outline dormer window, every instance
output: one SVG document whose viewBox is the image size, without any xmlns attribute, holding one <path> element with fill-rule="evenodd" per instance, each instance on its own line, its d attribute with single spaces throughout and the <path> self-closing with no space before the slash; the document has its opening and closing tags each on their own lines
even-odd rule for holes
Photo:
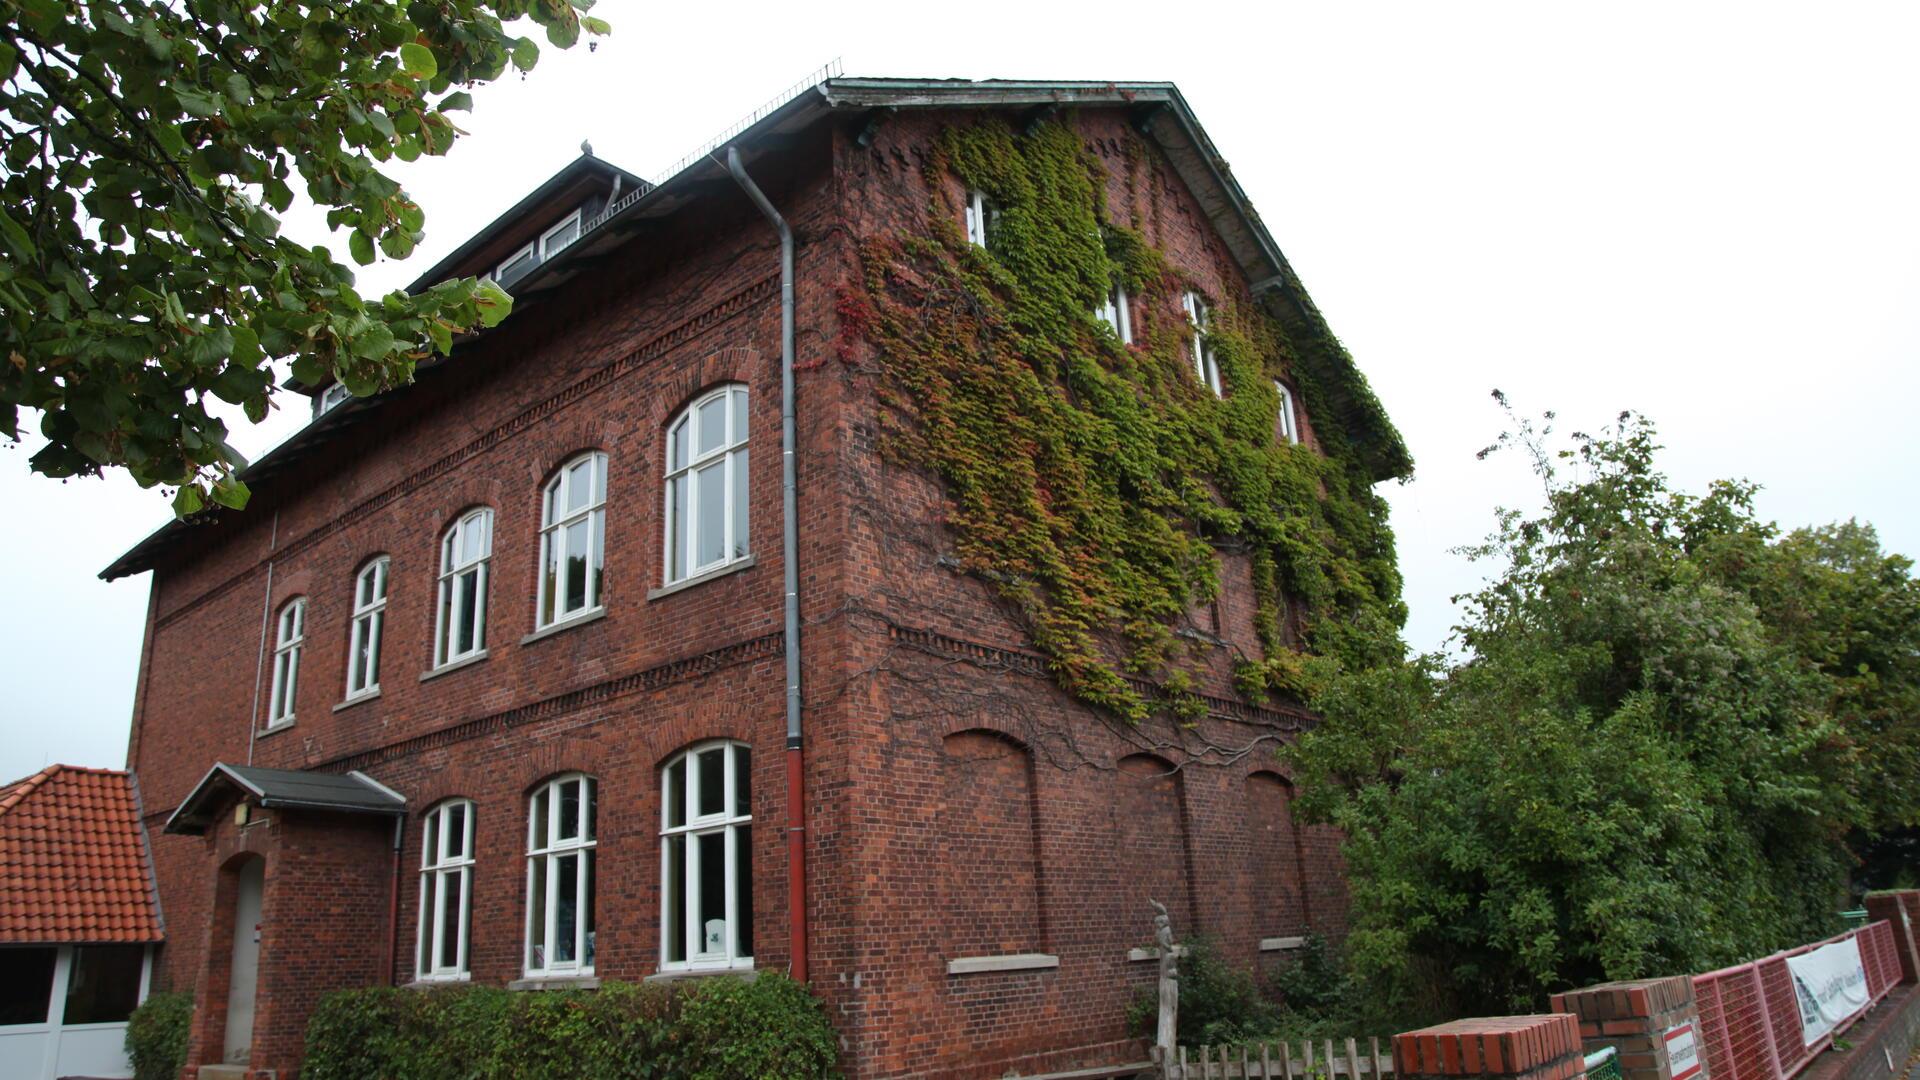
<svg viewBox="0 0 1920 1080">
<path fill-rule="evenodd" d="M 322 390 L 318 398 L 315 413 L 316 417 L 325 413 L 343 403 L 353 396 L 342 384 L 336 381 Z"/>
<path fill-rule="evenodd" d="M 581 214 L 576 209 L 572 214 L 550 229 L 543 233 L 540 242 L 540 257 L 542 261 L 552 258 L 559 252 L 580 238 L 581 230 Z"/>
<path fill-rule="evenodd" d="M 505 286 L 509 282 L 516 280 L 537 265 L 539 261 L 535 244 L 528 244 L 500 264 L 493 275 L 494 280 Z"/>
<path fill-rule="evenodd" d="M 1109 290 L 1100 308 L 1094 313 L 1098 319 L 1112 328 L 1122 344 L 1129 345 L 1133 343 L 1128 297 L 1124 289 L 1117 282 Z"/>
<path fill-rule="evenodd" d="M 982 248 L 988 247 L 990 236 L 999 224 L 1000 208 L 985 193 L 977 189 L 969 190 L 966 204 L 965 223 L 967 238 L 969 242 Z"/>
</svg>

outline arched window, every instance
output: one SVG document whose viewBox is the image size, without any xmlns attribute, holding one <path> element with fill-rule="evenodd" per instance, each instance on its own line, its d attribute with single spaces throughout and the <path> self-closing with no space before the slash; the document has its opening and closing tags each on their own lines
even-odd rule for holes
<svg viewBox="0 0 1920 1080">
<path fill-rule="evenodd" d="M 1191 360 L 1198 379 L 1217 397 L 1223 396 L 1223 388 L 1217 358 L 1206 340 L 1209 329 L 1209 311 L 1204 299 L 1197 292 L 1187 291 L 1183 297 L 1183 308 L 1193 330 L 1193 339 L 1191 343 Z"/>
<path fill-rule="evenodd" d="M 382 556 L 367 563 L 355 577 L 348 660 L 346 696 L 349 700 L 379 691 L 380 654 L 389 576 L 389 558 Z"/>
<path fill-rule="evenodd" d="M 724 566 L 749 555 L 748 501 L 747 388 L 737 384 L 723 387 L 698 399 L 679 416 L 669 430 L 666 496 L 666 582 L 671 584 Z"/>
<path fill-rule="evenodd" d="M 535 791 L 529 807 L 528 890 L 525 967 L 528 974 L 591 974 L 595 951 L 595 867 L 597 784 L 593 778 L 576 773 L 552 778 Z"/>
<path fill-rule="evenodd" d="M 298 671 L 304 639 L 304 622 L 305 598 L 296 598 L 283 606 L 278 618 L 273 662 L 271 690 L 267 718 L 267 728 L 273 728 L 293 722 L 298 678 Z"/>
<path fill-rule="evenodd" d="M 714 968 L 751 969 L 753 960 L 751 752 L 741 743 L 718 741 L 697 745 L 671 759 L 662 772 L 662 970 Z"/>
<path fill-rule="evenodd" d="M 604 552 L 604 510 L 607 460 L 605 454 L 594 452 L 575 458 L 553 476 L 544 489 L 536 626 L 543 628 L 600 608 Z"/>
<path fill-rule="evenodd" d="M 420 979 L 464 978 L 469 970 L 469 928 L 471 920 L 474 819 L 473 803 L 462 798 L 438 804 L 425 815 L 421 870 L 420 911 L 416 971 Z"/>
<path fill-rule="evenodd" d="M 493 512 L 486 507 L 467 512 L 443 536 L 436 627 L 435 667 L 481 654 L 485 648 L 485 620 Z"/>
<path fill-rule="evenodd" d="M 1280 400 L 1278 416 L 1278 434 L 1288 444 L 1297 444 L 1300 440 L 1297 417 L 1293 395 L 1286 385 L 1276 380 L 1274 384 Z"/>
</svg>

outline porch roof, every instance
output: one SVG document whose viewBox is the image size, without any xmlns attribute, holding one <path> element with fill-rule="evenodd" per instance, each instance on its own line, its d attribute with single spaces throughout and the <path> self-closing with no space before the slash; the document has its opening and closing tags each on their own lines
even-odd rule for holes
<svg viewBox="0 0 1920 1080">
<path fill-rule="evenodd" d="M 216 763 L 170 817 L 164 829 L 167 833 L 203 834 L 228 795 L 252 796 L 264 808 L 287 808 L 397 816 L 406 814 L 406 798 L 358 771 L 340 774 Z"/>
<path fill-rule="evenodd" d="M 138 795 L 132 776 L 124 771 L 52 765 L 31 776 L 0 787 L 0 943 L 140 943 L 161 941 L 163 926 L 149 866 L 146 837 L 140 818 Z"/>
</svg>

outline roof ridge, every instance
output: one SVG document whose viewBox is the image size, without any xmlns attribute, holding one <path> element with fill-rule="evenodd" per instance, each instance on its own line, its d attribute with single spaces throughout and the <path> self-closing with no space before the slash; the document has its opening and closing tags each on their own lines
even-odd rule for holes
<svg viewBox="0 0 1920 1080">
<path fill-rule="evenodd" d="M 68 767 L 57 763 L 46 766 L 35 773 L 14 782 L 5 788 L 5 794 L 0 796 L 0 815 L 16 807 L 27 796 L 44 784 L 49 778 Z"/>
</svg>

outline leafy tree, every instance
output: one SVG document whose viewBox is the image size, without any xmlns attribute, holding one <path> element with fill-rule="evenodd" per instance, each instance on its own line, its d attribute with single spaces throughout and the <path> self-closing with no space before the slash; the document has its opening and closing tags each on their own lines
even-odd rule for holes
<svg viewBox="0 0 1920 1080">
<path fill-rule="evenodd" d="M 444 0 L 440 2 L 253 0 L 0 0 L 0 434 L 18 440 L 23 409 L 39 411 L 47 445 L 31 459 L 32 468 L 58 478 L 123 466 L 140 484 L 177 486 L 175 509 L 190 514 L 210 499 L 234 507 L 247 498 L 224 425 L 209 412 L 209 396 L 241 407 L 257 423 L 270 408 L 274 360 L 291 360 L 293 378 L 312 385 L 332 374 L 360 396 L 406 382 L 419 359 L 449 351 L 456 334 L 503 319 L 511 302 L 497 286 L 456 279 L 422 292 L 363 299 L 334 252 L 281 237 L 279 220 L 300 190 L 322 207 L 357 264 L 410 255 L 423 236 L 424 213 L 378 165 L 446 152 L 461 132 L 450 115 L 472 104 L 464 89 L 534 65 L 539 47 L 503 24 L 531 18 L 559 48 L 608 27 L 583 13 L 592 0 Z"/>
<path fill-rule="evenodd" d="M 1829 932 L 1853 861 L 1845 842 L 1849 830 L 1911 820 L 1915 786 L 1913 715 L 1920 608 L 1908 561 L 1881 553 L 1870 528 L 1850 524 L 1782 536 L 1754 517 L 1751 484 L 1714 483 L 1703 496 L 1676 492 L 1656 467 L 1655 429 L 1641 417 L 1623 413 L 1617 427 L 1549 453 L 1545 431 L 1523 424 L 1498 445 L 1528 450 L 1546 487 L 1546 509 L 1534 518 L 1502 511 L 1494 535 L 1469 553 L 1498 564 L 1496 576 L 1465 600 L 1464 659 L 1429 658 L 1345 676 L 1315 702 L 1326 719 L 1293 751 L 1303 784 L 1302 812 L 1343 827 L 1355 901 L 1348 959 L 1381 1010 L 1402 1020 L 1536 1007 L 1547 992 L 1604 979 L 1702 971 Z"/>
</svg>

